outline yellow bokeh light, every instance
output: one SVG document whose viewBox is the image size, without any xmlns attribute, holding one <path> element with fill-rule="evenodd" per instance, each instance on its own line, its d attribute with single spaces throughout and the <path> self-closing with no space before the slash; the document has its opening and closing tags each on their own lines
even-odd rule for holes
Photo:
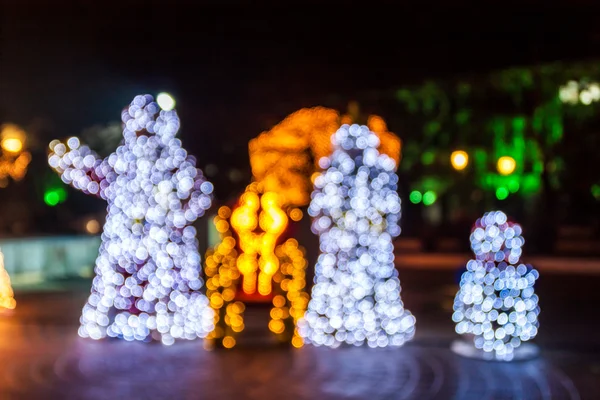
<svg viewBox="0 0 600 400">
<path fill-rule="evenodd" d="M 94 219 L 89 219 L 91 220 L 88 220 L 85 227 L 86 231 L 90 234 L 96 234 L 98 233 L 100 229 L 100 225 L 98 221 Z"/>
<path fill-rule="evenodd" d="M 2 182 L 2 187 L 8 186 L 8 178 L 12 178 L 12 180 L 17 181 L 23 179 L 27 171 L 28 166 L 31 161 L 31 154 L 25 150 L 26 135 L 24 131 L 17 126 L 12 124 L 6 124 L 1 127 L 0 136 L 0 147 L 2 150 L 0 157 L 0 182 Z"/>
<path fill-rule="evenodd" d="M 222 342 L 224 347 L 228 349 L 235 347 L 236 341 L 233 337 L 229 336 L 226 336 L 223 340 Z"/>
<path fill-rule="evenodd" d="M 4 150 L 9 152 L 16 153 L 20 152 L 23 148 L 23 144 L 20 139 L 16 138 L 7 138 L 2 140 L 1 145 Z"/>
<path fill-rule="evenodd" d="M 513 157 L 508 156 L 504 156 L 499 158 L 497 164 L 497 168 L 498 172 L 502 175 L 509 175 L 513 173 L 515 171 L 516 167 L 516 162 Z"/>
<path fill-rule="evenodd" d="M 294 221 L 297 222 L 301 220 L 303 216 L 303 212 L 298 208 L 293 208 L 289 213 L 290 218 Z"/>
<path fill-rule="evenodd" d="M 454 169 L 460 171 L 460 170 L 464 170 L 467 166 L 469 161 L 469 157 L 467 153 L 465 151 L 459 150 L 451 153 L 450 161 Z"/>
</svg>

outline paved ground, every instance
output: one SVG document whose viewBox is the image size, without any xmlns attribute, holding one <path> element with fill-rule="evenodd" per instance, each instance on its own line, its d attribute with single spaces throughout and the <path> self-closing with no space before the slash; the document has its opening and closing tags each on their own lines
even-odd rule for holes
<svg viewBox="0 0 600 400">
<path fill-rule="evenodd" d="M 76 332 L 80 309 L 87 295 L 89 282 L 73 282 L 51 286 L 44 292 L 31 288 L 17 293 L 18 307 L 14 314 L 0 317 L 0 399 L 324 399 L 600 399 L 600 324 L 596 307 L 600 302 L 600 276 L 543 275 L 537 288 L 542 309 L 540 334 L 536 340 L 542 350 L 541 357 L 533 361 L 514 363 L 483 362 L 459 358 L 447 349 L 455 336 L 448 309 L 455 290 L 456 275 L 451 271 L 400 271 L 406 306 L 417 316 L 417 336 L 414 341 L 400 349 L 347 348 L 334 350 L 308 347 L 297 350 L 272 346 L 259 338 L 247 340 L 245 345 L 230 351 L 204 351 L 200 342 L 181 343 L 171 347 L 114 341 L 95 342 L 78 338 Z"/>
</svg>

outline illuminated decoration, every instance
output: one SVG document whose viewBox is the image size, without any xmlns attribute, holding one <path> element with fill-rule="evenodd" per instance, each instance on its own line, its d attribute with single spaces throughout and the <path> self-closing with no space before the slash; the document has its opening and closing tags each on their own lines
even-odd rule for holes
<svg viewBox="0 0 600 400">
<path fill-rule="evenodd" d="M 296 330 L 296 324 L 305 312 L 308 302 L 308 295 L 304 289 L 306 285 L 305 276 L 306 262 L 303 250 L 293 238 L 287 240 L 270 251 L 273 237 L 280 228 L 271 229 L 271 226 L 280 226 L 281 222 L 277 222 L 273 215 L 285 216 L 281 209 L 277 212 L 277 202 L 274 197 L 264 194 L 261 198 L 256 190 L 256 184 L 251 184 L 241 199 L 239 206 L 232 211 L 229 207 L 224 206 L 220 208 L 214 222 L 222 241 L 207 252 L 205 269 L 207 292 L 211 305 L 215 310 L 215 329 L 207 338 L 227 348 L 232 348 L 237 344 L 236 337 L 244 328 L 243 313 L 245 309 L 244 303 L 235 299 L 241 290 L 247 293 L 253 293 L 257 290 L 264 294 L 271 293 L 273 307 L 270 313 L 269 329 L 282 341 L 289 342 L 295 347 L 302 347 L 303 341 Z M 247 228 L 253 224 L 263 231 L 259 234 L 250 232 Z M 269 275 L 265 269 L 271 262 L 270 267 L 277 266 L 275 272 Z M 240 244 L 237 242 L 231 225 L 236 225 Z M 263 210 L 259 215 L 256 206 L 259 202 L 263 204 Z M 255 273 L 260 270 L 257 279 Z M 265 262 L 260 261 L 266 256 Z M 245 274 L 240 273 L 246 268 Z"/>
<path fill-rule="evenodd" d="M 467 167 L 469 159 L 469 158 L 468 154 L 464 151 L 455 151 L 451 153 L 451 158 L 450 156 L 451 163 L 454 169 L 459 171 L 463 170 Z"/>
<path fill-rule="evenodd" d="M 498 172 L 502 175 L 508 175 L 512 174 L 515 170 L 516 166 L 516 162 L 512 157 L 506 156 L 504 156 L 499 158 L 497 164 L 497 168 Z"/>
<path fill-rule="evenodd" d="M 336 111 L 321 107 L 302 109 L 290 115 L 269 131 L 263 133 L 249 142 L 250 163 L 252 168 L 252 173 L 256 181 L 262 184 L 265 192 L 278 192 L 284 204 L 299 207 L 306 205 L 310 200 L 310 193 L 312 189 L 311 174 L 316 171 L 318 158 L 330 154 L 329 136 L 337 129 L 339 116 Z"/>
<path fill-rule="evenodd" d="M 251 294 L 257 290 L 262 295 L 267 295 L 271 293 L 272 287 L 271 283 L 273 275 L 279 270 L 279 261 L 275 254 L 275 247 L 279 238 L 286 228 L 288 223 L 288 217 L 281 207 L 277 193 L 271 192 L 266 192 L 260 198 L 258 193 L 252 190 L 248 190 L 240 197 L 239 206 L 233 210 L 231 217 L 231 225 L 239 237 L 239 244 L 242 251 L 237 260 L 237 267 L 243 277 L 243 283 L 242 288 L 245 293 Z M 259 233 L 256 232 L 259 227 Z"/>
<path fill-rule="evenodd" d="M 173 97 L 167 93 L 161 93 L 157 95 L 156 102 L 158 103 L 159 107 L 165 111 L 170 111 L 174 109 L 175 107 L 175 101 Z"/>
<path fill-rule="evenodd" d="M 559 97 L 561 102 L 566 104 L 575 105 L 580 103 L 584 105 L 589 105 L 600 100 L 600 85 L 596 82 L 588 82 L 582 81 L 580 82 L 573 80 L 559 88 Z"/>
<path fill-rule="evenodd" d="M 453 349 L 464 354 L 507 361 L 520 356 L 517 352 L 522 343 L 535 337 L 538 330 L 538 298 L 534 291 L 534 284 L 539 276 L 538 272 L 529 266 L 519 262 L 524 242 L 520 225 L 508 221 L 506 215 L 501 211 L 487 213 L 478 220 L 471 234 L 471 247 L 476 257 L 467 263 L 467 271 L 461 276 L 460 289 L 455 297 L 453 320 L 456 324 L 456 332 L 473 338 L 474 347 L 467 348 L 453 345 Z"/>
<path fill-rule="evenodd" d="M 16 306 L 16 302 L 14 298 L 14 294 L 12 288 L 10 278 L 7 272 L 4 267 L 4 256 L 0 250 L 0 310 L 5 309 L 14 309 Z"/>
<path fill-rule="evenodd" d="M 400 234 L 399 220 L 401 209 L 400 199 L 396 191 L 397 187 L 396 163 L 390 156 L 378 153 L 379 139 L 367 126 L 343 125 L 332 138 L 336 149 L 330 157 L 320 160 L 326 171 L 315 179 L 315 188 L 308 212 L 313 218 L 313 231 L 319 235 L 321 252 L 315 270 L 315 283 L 305 317 L 299 321 L 299 332 L 306 342 L 319 346 L 337 347 L 344 343 L 358 345 L 365 343 L 372 347 L 399 346 L 412 338 L 415 330 L 415 318 L 405 309 L 400 297 L 400 283 L 394 261 L 392 238 Z"/>
<path fill-rule="evenodd" d="M 331 109 L 320 107 L 302 109 L 290 115 L 268 132 L 264 132 L 249 142 L 250 163 L 255 181 L 261 184 L 264 192 L 276 192 L 281 196 L 284 209 L 288 207 L 302 207 L 309 203 L 313 184 L 310 177 L 320 169 L 319 160 L 330 155 L 332 151 L 331 135 L 340 127 L 340 117 L 338 113 Z M 381 145 L 379 150 L 399 162 L 401 143 L 399 138 L 387 130 L 387 126 L 380 116 L 371 115 L 368 122 L 369 128 L 380 137 Z M 343 116 L 342 120 L 352 120 L 351 116 Z"/>
<path fill-rule="evenodd" d="M 198 292 L 203 284 L 195 229 L 191 223 L 204 214 L 211 204 L 212 185 L 195 166 L 196 160 L 181 147 L 181 141 L 175 138 L 180 123 L 176 112 L 161 110 L 150 95 L 138 95 L 121 114 L 124 127 L 122 144 L 107 158 L 101 159 L 89 147 L 81 145 L 78 138 L 72 136 L 66 143 L 54 142 L 48 159 L 49 165 L 59 173 L 63 181 L 86 193 L 99 196 L 108 202 L 108 215 L 104 227 L 91 294 L 81 316 L 79 336 L 100 339 L 107 336 L 142 341 L 159 340 L 168 346 L 178 339 L 193 339 L 205 336 L 214 329 L 214 313 L 206 296 Z"/>
<path fill-rule="evenodd" d="M 17 126 L 12 124 L 5 124 L 0 129 L 0 147 L 2 150 L 0 157 L 0 187 L 7 187 L 9 178 L 15 181 L 19 181 L 23 179 L 27 171 L 28 166 L 31 161 L 31 153 L 24 151 L 26 142 L 26 135 L 24 131 Z"/>
</svg>

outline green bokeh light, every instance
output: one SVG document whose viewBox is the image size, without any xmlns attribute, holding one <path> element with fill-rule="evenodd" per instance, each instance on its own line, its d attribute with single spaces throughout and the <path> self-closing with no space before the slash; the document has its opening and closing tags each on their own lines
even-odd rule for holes
<svg viewBox="0 0 600 400">
<path fill-rule="evenodd" d="M 519 189 L 520 187 L 519 183 L 517 179 L 512 179 L 508 181 L 507 186 L 508 186 L 508 190 L 512 193 L 516 193 Z"/>
<path fill-rule="evenodd" d="M 508 196 L 509 195 L 509 191 L 507 188 L 503 187 L 499 187 L 496 191 L 496 195 L 497 199 L 501 200 L 505 200 Z"/>
<path fill-rule="evenodd" d="M 420 191 L 412 191 L 409 196 L 410 201 L 414 204 L 417 204 L 421 202 L 423 197 Z"/>
<path fill-rule="evenodd" d="M 59 187 L 59 188 L 48 189 L 44 194 L 44 202 L 49 206 L 54 206 L 65 201 L 67 196 L 67 191 L 63 188 Z"/>
<path fill-rule="evenodd" d="M 437 196 L 435 192 L 431 191 L 428 191 L 424 193 L 422 198 L 424 205 L 429 206 L 433 204 L 434 204 L 437 199 Z"/>
<path fill-rule="evenodd" d="M 423 165 L 432 165 L 435 160 L 435 153 L 431 151 L 427 151 L 423 153 L 421 157 L 421 161 Z"/>
</svg>

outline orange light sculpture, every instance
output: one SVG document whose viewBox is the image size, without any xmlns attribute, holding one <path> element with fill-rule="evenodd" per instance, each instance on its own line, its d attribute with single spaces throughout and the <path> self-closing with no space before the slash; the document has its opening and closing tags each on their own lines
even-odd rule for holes
<svg viewBox="0 0 600 400">
<path fill-rule="evenodd" d="M 313 186 L 311 179 L 314 173 L 320 170 L 318 162 L 322 157 L 329 156 L 333 149 L 330 136 L 343 124 L 352 123 L 358 118 L 357 111 L 341 117 L 337 111 L 322 107 L 302 109 L 291 114 L 268 132 L 264 132 L 249 142 L 250 162 L 255 180 L 261 184 L 265 192 L 276 192 L 281 196 L 283 209 L 306 206 L 309 202 Z M 389 131 L 384 120 L 380 116 L 372 115 L 368 118 L 367 126 L 381 138 L 379 151 L 393 158 L 398 165 L 400 160 L 401 142 L 399 138 Z"/>
<path fill-rule="evenodd" d="M 286 228 L 288 223 L 288 217 L 281 207 L 277 193 L 271 192 L 264 193 L 260 198 L 256 191 L 249 189 L 240 197 L 240 206 L 234 210 L 231 216 L 231 225 L 238 235 L 242 252 L 237 261 L 237 266 L 243 277 L 243 289 L 245 293 L 251 294 L 255 292 L 257 287 L 260 295 L 267 295 L 271 293 L 271 281 L 273 276 L 279 268 L 279 261 L 275 254 L 275 247 L 279 238 Z M 260 228 L 258 233 L 255 231 Z"/>
<path fill-rule="evenodd" d="M 339 125 L 339 114 L 331 109 L 320 107 L 302 109 L 290 115 L 268 132 L 264 132 L 249 142 L 250 163 L 255 180 L 261 183 L 265 192 L 277 192 L 282 198 L 282 202 L 286 205 L 301 207 L 309 203 L 312 186 L 310 176 L 315 170 L 319 158 L 331 152 L 330 136 L 335 132 Z"/>
<path fill-rule="evenodd" d="M 295 239 L 289 239 L 280 244 L 282 235 L 288 224 L 288 217 L 281 207 L 281 201 L 278 195 L 272 192 L 260 193 L 258 184 L 252 183 L 241 197 L 238 206 L 232 210 L 225 206 L 220 208 L 214 222 L 221 237 L 221 243 L 207 252 L 205 268 L 207 292 L 211 305 L 215 311 L 215 329 L 208 338 L 227 348 L 233 347 L 237 344 L 236 337 L 245 327 L 243 317 L 245 306 L 242 302 L 236 300 L 240 293 L 253 294 L 257 292 L 262 296 L 272 295 L 273 308 L 270 313 L 271 319 L 268 327 L 282 341 L 291 342 L 294 347 L 301 347 L 303 342 L 296 330 L 296 322 L 304 314 L 308 301 L 308 295 L 305 290 L 305 270 L 307 265 L 303 250 Z"/>
</svg>

